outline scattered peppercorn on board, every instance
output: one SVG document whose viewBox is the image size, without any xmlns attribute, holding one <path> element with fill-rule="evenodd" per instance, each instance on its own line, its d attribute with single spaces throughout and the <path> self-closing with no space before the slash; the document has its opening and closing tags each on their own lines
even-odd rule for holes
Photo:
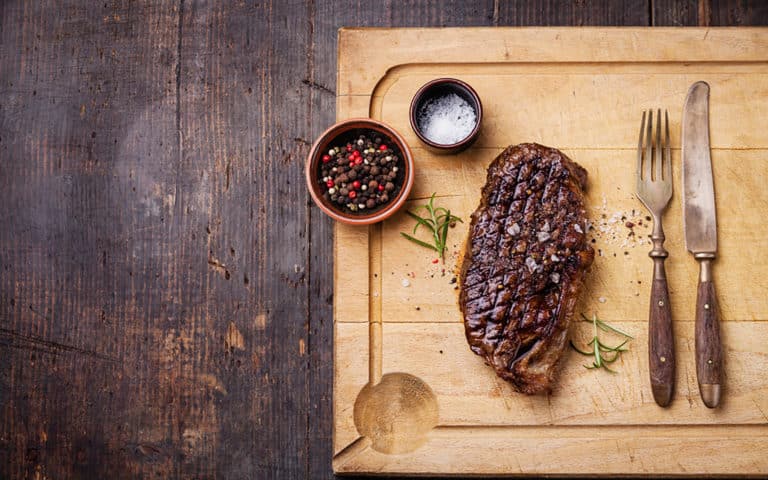
<svg viewBox="0 0 768 480">
<path fill-rule="evenodd" d="M 768 248 L 764 214 L 768 200 L 768 137 L 765 126 L 768 98 L 768 28 L 464 28 L 460 29 L 342 29 L 339 33 L 337 119 L 371 116 L 391 124 L 407 139 L 414 153 L 416 179 L 407 208 L 416 208 L 436 192 L 436 202 L 464 220 L 449 231 L 445 264 L 433 252 L 404 239 L 399 232 L 412 232 L 413 220 L 402 211 L 380 224 L 364 228 L 335 225 L 334 352 L 335 356 L 333 466 L 337 473 L 532 475 L 536 474 L 629 475 L 722 475 L 765 476 L 768 471 L 768 264 L 761 257 Z M 588 200 L 596 257 L 576 312 L 593 313 L 634 336 L 629 351 L 611 366 L 619 373 L 586 369 L 587 359 L 570 350 L 564 357 L 556 390 L 549 396 L 518 395 L 468 348 L 458 305 L 455 272 L 471 213 L 478 203 L 488 164 L 506 145 L 529 141 L 558 148 L 589 171 Z M 705 407 L 699 398 L 693 352 L 693 328 L 698 264 L 684 248 L 680 195 L 680 122 L 685 91 L 697 79 L 711 84 L 711 138 L 720 245 L 715 274 L 723 321 L 726 381 L 723 405 L 714 411 Z M 652 262 L 648 257 L 650 227 L 646 212 L 634 195 L 637 136 L 641 111 L 651 108 L 669 109 L 673 154 L 674 196 L 664 219 L 670 256 L 667 265 L 677 351 L 677 386 L 669 409 L 655 405 L 648 380 L 647 321 Z M 473 86 L 483 101 L 484 117 L 480 138 L 469 150 L 454 156 L 438 156 L 424 149 L 409 126 L 408 109 L 413 94 L 427 81 L 444 76 L 459 78 Z M 593 325 L 574 321 L 572 338 L 582 346 L 588 339 Z"/>
</svg>

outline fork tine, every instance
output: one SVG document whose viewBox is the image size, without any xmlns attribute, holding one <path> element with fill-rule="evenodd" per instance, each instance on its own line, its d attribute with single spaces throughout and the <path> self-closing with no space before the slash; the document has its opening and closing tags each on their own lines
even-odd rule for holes
<svg viewBox="0 0 768 480">
<path fill-rule="evenodd" d="M 655 166 L 655 172 L 654 181 L 661 181 L 663 177 L 662 174 L 662 156 L 663 150 L 662 145 L 661 130 L 662 126 L 661 115 L 661 110 L 657 109 L 656 139 Z"/>
<path fill-rule="evenodd" d="M 642 180 L 643 146 L 643 135 L 645 127 L 646 113 L 647 112 L 643 111 L 640 130 L 638 145 L 637 156 L 637 175 L 638 181 Z"/>
<path fill-rule="evenodd" d="M 645 163 L 643 169 L 643 180 L 649 183 L 652 179 L 652 136 L 653 114 L 652 110 L 649 110 L 648 115 L 647 127 L 646 136 L 646 146 Z"/>
<path fill-rule="evenodd" d="M 664 180 L 671 183 L 672 176 L 671 173 L 671 155 L 670 138 L 669 123 L 668 112 L 669 111 L 665 110 L 665 132 L 664 155 L 663 176 Z"/>
</svg>

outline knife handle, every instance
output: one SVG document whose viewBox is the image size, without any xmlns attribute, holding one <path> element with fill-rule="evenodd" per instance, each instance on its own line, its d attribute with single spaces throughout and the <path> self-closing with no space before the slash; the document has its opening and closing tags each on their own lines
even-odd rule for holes
<svg viewBox="0 0 768 480">
<path fill-rule="evenodd" d="M 700 264 L 700 273 L 697 294 L 697 301 L 695 325 L 695 341 L 697 376 L 701 397 L 705 405 L 710 408 L 718 407 L 720 401 L 723 376 L 722 363 L 722 351 L 720 335 L 720 321 L 718 304 L 711 272 L 711 265 L 714 255 L 701 254 L 696 256 Z"/>
<path fill-rule="evenodd" d="M 670 403 L 674 389 L 675 373 L 675 365 L 674 342 L 671 311 L 664 261 L 668 254 L 663 247 L 663 233 L 661 238 L 654 238 L 654 248 L 649 254 L 654 263 L 654 275 L 651 290 L 649 313 L 649 365 L 650 381 L 653 395 L 656 402 L 660 407 L 665 407 Z"/>
</svg>

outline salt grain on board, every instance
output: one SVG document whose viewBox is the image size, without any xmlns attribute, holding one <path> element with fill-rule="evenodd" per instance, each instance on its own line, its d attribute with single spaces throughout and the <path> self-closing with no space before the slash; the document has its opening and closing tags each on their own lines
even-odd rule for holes
<svg viewBox="0 0 768 480">
<path fill-rule="evenodd" d="M 650 232 L 652 225 L 642 208 L 632 209 L 628 211 L 621 210 L 609 211 L 607 199 L 603 194 L 601 205 L 592 208 L 596 213 L 587 225 L 587 229 L 593 239 L 605 245 L 612 245 L 623 249 L 636 247 L 642 245 L 651 244 L 647 237 Z M 633 201 L 635 197 L 630 197 Z"/>
</svg>

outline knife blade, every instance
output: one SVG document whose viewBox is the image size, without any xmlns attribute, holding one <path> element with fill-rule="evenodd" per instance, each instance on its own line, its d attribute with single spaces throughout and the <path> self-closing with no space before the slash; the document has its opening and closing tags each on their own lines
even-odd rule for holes
<svg viewBox="0 0 768 480">
<path fill-rule="evenodd" d="M 682 127 L 682 154 L 683 218 L 686 246 L 700 264 L 695 325 L 695 337 L 697 376 L 701 398 L 708 408 L 719 406 L 722 386 L 722 351 L 720 339 L 719 312 L 712 275 L 712 263 L 716 256 L 717 246 L 717 235 L 715 197 L 710 150 L 709 119 L 709 99 L 710 87 L 706 82 L 698 81 L 690 87 L 684 105 Z"/>
<path fill-rule="evenodd" d="M 716 253 L 717 248 L 715 203 L 710 152 L 708 103 L 710 86 L 704 82 L 696 82 L 690 87 L 683 112 L 683 184 L 684 188 L 683 205 L 683 216 L 685 228 L 685 240 L 687 249 L 692 253 Z"/>
</svg>

